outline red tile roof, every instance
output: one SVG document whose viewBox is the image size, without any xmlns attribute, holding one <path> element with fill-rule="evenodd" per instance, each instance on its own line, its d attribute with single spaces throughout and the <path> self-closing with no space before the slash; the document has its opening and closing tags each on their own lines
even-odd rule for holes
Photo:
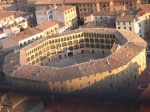
<svg viewBox="0 0 150 112">
<path fill-rule="evenodd" d="M 136 33 L 124 30 L 100 29 L 101 28 L 96 29 L 86 28 L 84 29 L 78 29 L 74 31 L 67 32 L 61 35 L 71 34 L 83 32 L 86 33 L 105 33 L 105 32 L 109 33 L 114 34 L 116 39 L 119 41 L 122 46 L 121 48 L 114 53 L 109 56 L 105 58 L 91 61 L 83 63 L 62 68 L 56 68 L 52 67 L 52 68 L 44 66 L 39 66 L 23 65 L 19 67 L 16 71 L 11 74 L 11 77 L 25 78 L 34 80 L 45 81 L 56 81 L 63 80 L 61 81 L 73 79 L 88 75 L 95 74 L 103 72 L 112 70 L 124 65 L 129 62 L 132 59 L 144 49 L 146 48 L 146 42 L 137 34 Z M 26 50 L 30 49 L 35 46 L 43 42 L 48 39 L 53 37 L 54 38 L 59 36 L 50 36 L 52 37 L 47 37 L 43 38 L 24 48 L 21 50 Z M 7 60 L 10 60 L 6 58 L 5 60 L 6 62 L 4 63 L 7 63 Z M 7 66 L 6 69 L 8 68 Z"/>
<path fill-rule="evenodd" d="M 9 17 L 13 15 L 13 13 L 6 11 L 2 12 L 0 12 L 0 19 L 3 19 Z"/>
<path fill-rule="evenodd" d="M 20 41 L 26 39 L 26 38 L 30 38 L 31 36 L 36 35 L 42 32 L 41 30 L 35 28 L 32 28 L 25 30 L 16 34 L 17 35 L 13 35 L 8 38 L 10 38 Z"/>
<path fill-rule="evenodd" d="M 116 20 L 118 22 L 132 22 L 135 18 L 135 16 L 133 15 L 122 15 L 124 16 L 120 15 L 122 16 L 118 16 Z"/>
<path fill-rule="evenodd" d="M 61 6 L 63 7 L 59 7 L 56 9 L 63 12 L 68 10 L 74 8 L 74 6 Z"/>
<path fill-rule="evenodd" d="M 53 26 L 61 24 L 63 24 L 57 21 L 51 20 L 53 21 L 48 21 L 37 26 L 35 27 L 38 29 L 42 30 L 42 31 L 47 29 Z"/>
</svg>

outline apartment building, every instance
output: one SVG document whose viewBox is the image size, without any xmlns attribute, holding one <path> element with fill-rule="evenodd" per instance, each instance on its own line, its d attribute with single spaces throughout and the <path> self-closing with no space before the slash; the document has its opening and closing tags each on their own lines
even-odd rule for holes
<svg viewBox="0 0 150 112">
<path fill-rule="evenodd" d="M 74 6 L 76 7 L 77 15 L 78 19 L 83 21 L 83 18 L 86 16 L 95 12 L 102 11 L 109 11 L 111 9 L 112 11 L 116 11 L 119 10 L 125 6 L 123 6 L 124 4 L 127 9 L 127 10 L 134 9 L 132 10 L 137 9 L 138 9 L 140 4 L 140 0 L 132 0 L 128 1 L 124 0 L 111 0 L 113 1 L 107 0 L 81 0 L 83 1 L 79 0 L 57 0 L 53 1 L 43 0 L 38 0 L 35 4 L 36 11 L 37 10 L 42 9 L 43 7 L 51 5 L 55 5 L 54 4 L 59 6 L 66 5 Z"/>
<path fill-rule="evenodd" d="M 143 38 L 149 38 L 150 36 L 150 13 L 148 12 L 143 11 L 145 10 L 141 10 L 139 11 L 135 14 L 131 14 L 118 16 L 117 20 L 116 21 L 116 28 L 119 29 L 124 29 L 136 32 L 138 34 Z"/>
<path fill-rule="evenodd" d="M 77 18 L 76 10 L 74 6 L 61 6 L 63 7 L 58 7 L 57 9 L 53 11 L 53 20 L 59 21 L 60 22 L 64 24 L 67 29 L 74 29 L 78 27 Z"/>
</svg>

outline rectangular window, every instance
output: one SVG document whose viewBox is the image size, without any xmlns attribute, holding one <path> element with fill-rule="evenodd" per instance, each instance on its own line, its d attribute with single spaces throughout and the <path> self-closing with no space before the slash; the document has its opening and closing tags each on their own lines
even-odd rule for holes
<svg viewBox="0 0 150 112">
<path fill-rule="evenodd" d="M 80 87 L 82 87 L 82 83 L 80 83 Z"/>
<path fill-rule="evenodd" d="M 88 85 L 90 85 L 90 81 L 88 81 Z"/>
<path fill-rule="evenodd" d="M 141 27 L 141 24 L 139 22 L 139 27 Z"/>
<path fill-rule="evenodd" d="M 111 82 L 110 87 L 111 88 L 113 88 L 113 84 Z"/>
<path fill-rule="evenodd" d="M 52 91 L 55 91 L 55 88 L 52 88 Z"/>
<path fill-rule="evenodd" d="M 112 76 L 110 76 L 110 80 L 112 80 Z"/>
<path fill-rule="evenodd" d="M 129 25 L 131 25 L 131 22 L 129 22 Z"/>
<path fill-rule="evenodd" d="M 132 31 L 132 29 L 133 28 L 129 27 L 129 30 Z"/>
<path fill-rule="evenodd" d="M 73 86 L 70 86 L 71 91 L 73 88 Z"/>
<path fill-rule="evenodd" d="M 69 80 L 69 83 L 73 82 L 71 81 L 73 80 Z"/>
<path fill-rule="evenodd" d="M 61 84 L 62 84 L 62 81 L 58 82 Z"/>
<path fill-rule="evenodd" d="M 63 91 L 63 87 L 60 87 L 60 90 Z"/>
</svg>

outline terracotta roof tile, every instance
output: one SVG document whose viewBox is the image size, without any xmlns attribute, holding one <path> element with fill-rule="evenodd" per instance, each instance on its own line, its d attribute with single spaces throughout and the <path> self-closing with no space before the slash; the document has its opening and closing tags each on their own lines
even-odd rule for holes
<svg viewBox="0 0 150 112">
<path fill-rule="evenodd" d="M 56 9 L 63 12 L 68 10 L 74 8 L 74 6 L 61 6 L 63 7 L 59 7 Z"/>
<path fill-rule="evenodd" d="M 126 15 L 122 16 L 118 16 L 116 20 L 118 22 L 132 22 L 135 18 L 135 16 L 133 15 Z"/>
<path fill-rule="evenodd" d="M 40 33 L 42 33 L 42 31 L 38 29 L 34 28 L 30 28 L 30 29 L 25 30 L 16 34 L 17 35 L 13 35 L 8 38 L 10 38 L 20 41 L 30 37 L 34 35 L 36 35 Z"/>
<path fill-rule="evenodd" d="M 2 12 L 0 12 L 0 19 L 3 19 L 13 15 L 13 13 L 6 11 Z"/>
<path fill-rule="evenodd" d="M 117 51 L 105 58 L 96 60 L 90 61 L 83 63 L 78 64 L 76 65 L 72 65 L 67 67 L 61 68 L 44 66 L 40 66 L 22 65 L 18 67 L 20 68 L 17 67 L 16 71 L 11 70 L 11 66 L 14 67 L 16 66 L 13 64 L 5 67 L 6 72 L 4 72 L 8 75 L 12 74 L 11 75 L 11 77 L 25 78 L 34 80 L 45 81 L 56 81 L 63 80 L 61 81 L 73 79 L 88 75 L 99 73 L 112 70 L 119 67 L 124 65 L 130 62 L 131 58 L 132 59 L 140 52 L 144 49 L 145 49 L 147 44 L 146 43 L 143 39 L 133 32 L 128 31 L 124 30 L 106 29 L 99 29 L 101 28 L 93 29 L 89 28 L 81 29 L 83 28 L 73 31 L 67 32 L 63 34 L 54 36 L 48 37 L 43 38 L 24 48 L 21 50 L 27 50 L 41 43 L 50 38 L 54 38 L 62 35 L 66 35 L 74 33 L 90 33 L 106 33 L 104 32 L 110 33 L 115 35 L 115 37 L 120 43 L 122 45 L 120 49 L 117 50 Z M 12 59 L 11 57 L 16 56 L 14 55 L 5 57 L 4 63 L 5 63 Z M 19 60 L 18 58 L 18 61 L 14 61 L 14 62 L 18 62 Z M 7 71 L 8 69 L 8 73 Z"/>
<path fill-rule="evenodd" d="M 36 27 L 37 29 L 42 30 L 42 31 L 47 29 L 53 26 L 59 24 L 57 25 L 61 24 L 63 24 L 57 21 L 51 20 L 53 21 L 48 21 L 37 26 Z"/>
</svg>

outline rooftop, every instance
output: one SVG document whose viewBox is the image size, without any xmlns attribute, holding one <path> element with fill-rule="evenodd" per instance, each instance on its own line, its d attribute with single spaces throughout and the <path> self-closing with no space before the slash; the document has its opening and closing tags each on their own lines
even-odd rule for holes
<svg viewBox="0 0 150 112">
<path fill-rule="evenodd" d="M 38 0 L 35 4 L 35 5 L 46 4 L 60 4 L 65 3 L 63 4 L 76 3 L 95 3 L 100 2 L 102 3 L 107 2 L 108 3 L 112 0 Z M 137 1 L 135 0 L 114 0 L 114 2 L 118 2 L 125 1 L 125 2 L 130 1 Z"/>
<path fill-rule="evenodd" d="M 60 7 L 59 7 L 56 9 L 63 12 L 68 10 L 74 8 L 74 6 L 62 6 Z"/>
<path fill-rule="evenodd" d="M 13 13 L 6 11 L 2 12 L 0 12 L 0 19 L 3 19 L 9 17 L 13 15 Z"/>
<path fill-rule="evenodd" d="M 121 15 L 117 17 L 116 21 L 119 22 L 131 22 L 135 19 L 135 15 Z"/>
<path fill-rule="evenodd" d="M 48 21 L 37 26 L 36 25 L 36 29 L 42 30 L 42 31 L 47 29 L 53 26 L 57 25 L 61 25 L 64 24 L 57 21 L 51 20 L 53 21 Z"/>
<path fill-rule="evenodd" d="M 114 11 L 99 11 L 101 12 L 97 12 L 93 13 L 93 16 L 117 16 L 118 14 Z"/>
<path fill-rule="evenodd" d="M 18 11 L 11 11 L 9 12 L 13 13 L 14 17 L 17 18 L 22 16 L 23 17 L 32 13 L 28 12 L 24 12 Z"/>
<path fill-rule="evenodd" d="M 16 34 L 9 37 L 10 38 L 20 41 L 30 37 L 34 35 L 38 34 L 42 32 L 40 29 L 35 28 L 32 28 L 25 30 Z"/>
<path fill-rule="evenodd" d="M 121 46 L 120 49 L 119 49 L 112 54 L 102 59 L 93 60 L 88 62 L 76 64 L 61 68 L 57 67 L 41 66 L 37 66 L 27 65 L 15 66 L 20 64 L 15 62 L 19 62 L 19 59 L 15 58 L 15 54 L 11 53 L 11 55 L 6 57 L 4 61 L 4 70 L 7 75 L 11 75 L 11 77 L 14 77 L 23 78 L 41 81 L 56 81 L 63 80 L 61 81 L 73 79 L 92 74 L 95 74 L 103 72 L 112 70 L 124 65 L 130 62 L 131 58 L 132 59 L 144 49 L 145 49 L 147 44 L 146 43 L 139 35 L 133 32 L 124 30 L 107 29 L 97 28 L 93 29 L 89 28 L 81 29 L 83 28 L 67 32 L 60 35 L 48 37 L 45 37 L 22 49 L 26 51 L 50 38 L 56 38 L 60 36 L 63 36 L 71 34 L 80 33 L 84 32 L 85 33 L 105 33 L 114 34 L 116 39 L 118 40 Z M 9 64 L 9 62 L 14 58 L 13 63 Z M 17 59 L 16 61 L 14 60 Z"/>
</svg>

